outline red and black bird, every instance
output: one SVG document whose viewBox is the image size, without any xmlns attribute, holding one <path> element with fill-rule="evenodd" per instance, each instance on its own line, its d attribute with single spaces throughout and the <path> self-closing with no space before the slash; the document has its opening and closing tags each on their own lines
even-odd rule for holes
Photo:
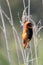
<svg viewBox="0 0 43 65">
<path fill-rule="evenodd" d="M 32 38 L 33 32 L 33 27 L 31 22 L 29 21 L 25 21 L 27 22 L 24 22 L 23 30 L 22 37 L 23 41 L 23 45 L 24 49 L 29 47 L 29 42 Z"/>
</svg>

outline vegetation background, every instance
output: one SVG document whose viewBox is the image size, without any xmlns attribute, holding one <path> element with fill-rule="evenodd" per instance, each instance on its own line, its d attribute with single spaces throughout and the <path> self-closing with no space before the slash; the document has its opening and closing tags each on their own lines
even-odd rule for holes
<svg viewBox="0 0 43 65">
<path fill-rule="evenodd" d="M 21 0 L 9 0 L 10 5 L 12 13 L 14 24 L 15 27 L 20 37 L 21 35 L 21 31 L 22 27 L 20 25 L 18 17 L 18 11 L 20 15 L 20 19 L 22 17 L 22 13 L 24 8 L 23 5 L 23 1 Z M 33 17 L 33 19 L 36 23 L 36 25 L 41 18 L 41 22 L 43 26 L 43 11 L 42 0 L 30 0 L 31 2 L 31 7 L 30 5 L 31 10 L 30 8 L 30 13 Z M 6 26 L 7 34 L 9 44 L 11 56 L 12 56 L 12 61 L 13 65 L 18 65 L 18 61 L 15 47 L 13 35 L 11 27 L 7 19 L 4 17 L 5 22 Z M 9 61 L 8 60 L 6 47 L 4 35 L 2 31 L 1 30 L 0 28 L 0 65 L 9 65 Z M 38 40 L 38 44 L 39 42 L 38 47 L 38 53 L 40 58 L 39 61 L 39 65 L 43 65 L 43 40 L 42 41 L 41 39 L 40 41 L 41 36 L 42 38 L 43 39 L 43 31 L 42 29 L 39 33 L 40 35 L 40 38 L 39 37 Z M 7 15 L 10 17 L 9 10 L 7 5 L 6 0 L 0 0 L 0 5 Z M 2 27 L 1 16 L 0 18 L 0 24 Z M 27 5 L 27 0 L 26 1 L 26 7 Z M 23 62 L 21 59 L 22 59 L 22 56 L 20 60 Z"/>
</svg>

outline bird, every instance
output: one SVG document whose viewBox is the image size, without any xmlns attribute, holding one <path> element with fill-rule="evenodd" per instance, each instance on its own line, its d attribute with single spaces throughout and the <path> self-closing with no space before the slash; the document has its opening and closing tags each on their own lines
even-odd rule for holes
<svg viewBox="0 0 43 65">
<path fill-rule="evenodd" d="M 25 21 L 23 26 L 23 30 L 22 35 L 23 45 L 24 49 L 29 48 L 30 48 L 29 43 L 31 41 L 33 34 L 33 26 L 31 21 Z"/>
</svg>

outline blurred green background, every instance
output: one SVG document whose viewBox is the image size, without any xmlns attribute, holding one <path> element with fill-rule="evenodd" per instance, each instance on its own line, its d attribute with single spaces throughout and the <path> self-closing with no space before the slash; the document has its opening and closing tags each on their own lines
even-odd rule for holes
<svg viewBox="0 0 43 65">
<path fill-rule="evenodd" d="M 9 0 L 10 5 L 12 13 L 14 24 L 15 27 L 20 37 L 21 37 L 22 27 L 20 25 L 18 17 L 18 11 L 20 15 L 20 19 L 22 17 L 22 13 L 24 8 L 23 5 L 23 1 L 21 0 Z M 18 60 L 16 51 L 15 46 L 13 34 L 11 26 L 6 18 L 4 16 L 5 24 L 6 24 L 7 36 L 9 44 L 11 56 L 12 56 L 12 64 L 14 65 L 18 65 Z M 33 19 L 36 23 L 36 25 L 41 18 L 41 20 L 43 26 L 43 11 L 42 0 L 30 0 L 31 2 L 31 4 L 30 9 L 31 7 L 30 11 L 30 15 L 31 14 Z M 4 35 L 1 29 L 0 30 L 0 65 L 9 65 L 9 63 L 7 55 L 6 45 Z M 39 39 L 42 38 L 43 39 L 43 30 L 42 30 L 38 33 L 40 34 L 40 38 L 38 38 L 38 44 L 39 42 L 38 47 L 38 54 L 40 58 L 39 61 L 39 65 L 43 65 L 43 40 L 41 40 Z M 7 5 L 6 0 L 0 0 L 0 5 L 7 15 L 10 17 L 10 15 L 9 10 Z M 22 54 L 20 58 L 21 58 L 20 61 L 21 59 L 21 63 L 23 63 L 22 56 Z M 1 16 L 0 19 L 0 25 L 2 26 Z M 27 1 L 29 0 L 26 0 L 26 7 L 27 5 Z M 21 54 L 21 51 L 20 52 Z M 30 63 L 30 65 L 31 65 L 31 64 Z"/>
</svg>

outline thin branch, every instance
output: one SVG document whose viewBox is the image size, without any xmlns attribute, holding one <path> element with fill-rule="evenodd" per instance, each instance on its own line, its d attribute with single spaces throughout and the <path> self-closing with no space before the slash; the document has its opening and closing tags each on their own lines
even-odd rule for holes
<svg viewBox="0 0 43 65">
<path fill-rule="evenodd" d="M 13 25 L 13 20 L 11 10 L 10 5 L 8 0 L 6 0 L 7 3 L 9 8 L 10 16 L 11 20 L 10 23 L 12 27 L 14 38 L 15 40 L 16 50 L 18 58 L 19 65 L 20 65 L 19 53 L 18 54 L 17 43 L 15 37 L 16 37 L 15 34 L 16 29 L 14 32 L 14 28 L 15 28 Z"/>
<path fill-rule="evenodd" d="M 20 47 L 22 53 L 23 59 L 24 61 L 24 57 L 23 50 L 20 43 L 21 43 L 20 40 L 20 39 L 16 30 L 15 27 L 13 28 L 17 36 Z"/>
<path fill-rule="evenodd" d="M 38 65 L 38 61 L 37 52 L 37 45 L 35 44 L 38 44 L 37 39 L 36 30 L 37 29 L 33 28 L 33 33 L 34 45 L 35 51 L 36 63 Z"/>
<path fill-rule="evenodd" d="M 43 27 L 42 25 L 40 28 L 38 28 L 37 34 Z"/>
<path fill-rule="evenodd" d="M 17 43 L 18 43 L 16 39 L 16 34 L 14 32 L 15 36 L 15 43 L 17 55 L 18 59 L 19 65 L 21 65 L 19 55 Z"/>
<path fill-rule="evenodd" d="M 23 0 L 24 10 L 25 8 L 25 0 Z"/>
<path fill-rule="evenodd" d="M 39 24 L 41 25 L 41 18 L 37 24 L 37 29 Z"/>
<path fill-rule="evenodd" d="M 28 0 L 28 20 L 29 22 L 30 12 L 30 0 Z"/>
<path fill-rule="evenodd" d="M 23 11 L 23 16 L 25 14 L 26 16 L 26 9 L 29 7 L 25 7 L 25 9 Z"/>
<path fill-rule="evenodd" d="M 2 13 L 1 6 L 0 7 L 1 12 L 0 10 L 1 18 L 4 30 L 4 34 L 6 43 L 7 53 L 8 54 L 8 58 L 10 65 L 11 65 L 11 60 L 10 51 L 8 43 L 7 36 L 5 25 L 4 20 Z"/>
<path fill-rule="evenodd" d="M 32 45 L 30 43 L 30 47 L 31 57 L 32 60 L 32 54 L 33 56 L 32 51 Z M 33 65 L 33 59 L 32 61 L 32 65 Z"/>
<path fill-rule="evenodd" d="M 13 24 L 13 19 L 11 10 L 10 5 L 8 0 L 6 0 L 7 4 L 9 8 L 10 16 L 11 21 L 10 22 L 12 26 Z"/>
<path fill-rule="evenodd" d="M 29 65 L 29 63 L 28 60 L 29 62 L 29 58 L 30 50 L 29 52 L 30 49 L 28 47 L 27 52 L 27 56 L 26 60 L 28 63 L 25 65 Z"/>
<path fill-rule="evenodd" d="M 34 61 L 37 59 L 35 58 L 34 58 L 30 60 L 26 63 Z M 37 58 L 40 59 L 40 57 Z"/>
<path fill-rule="evenodd" d="M 37 26 L 36 25 L 35 21 L 31 18 L 28 19 L 32 21 L 33 26 Z"/>
<path fill-rule="evenodd" d="M 2 8 L 2 12 L 9 22 L 12 27 L 11 20 L 4 11 Z"/>
<path fill-rule="evenodd" d="M 4 11 L 2 8 L 2 12 L 9 22 L 12 27 L 11 20 Z"/>
<path fill-rule="evenodd" d="M 2 12 L 9 22 L 10 19 L 6 14 L 2 8 Z"/>
<path fill-rule="evenodd" d="M 21 50 L 22 54 L 23 57 L 23 52 L 20 42 L 21 44 L 20 39 L 15 28 L 13 24 L 13 20 L 11 10 L 9 3 L 9 2 L 10 1 L 6 0 L 9 8 L 10 15 L 11 19 L 11 23 L 13 32 L 14 38 L 15 40 L 15 36 L 14 32 L 15 30 L 18 40 Z M 16 44 L 16 43 L 15 42 L 15 44 Z"/>
</svg>

